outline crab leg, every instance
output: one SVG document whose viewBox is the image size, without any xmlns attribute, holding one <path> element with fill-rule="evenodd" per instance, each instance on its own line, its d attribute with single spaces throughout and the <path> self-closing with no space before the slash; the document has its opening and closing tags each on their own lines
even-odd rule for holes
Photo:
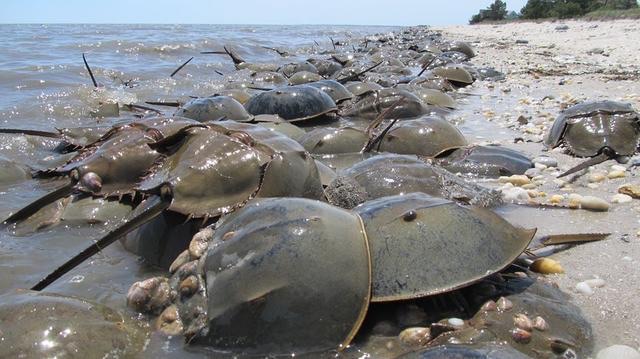
<svg viewBox="0 0 640 359">
<path fill-rule="evenodd" d="M 171 202 L 171 198 L 155 196 L 147 206 L 142 213 L 134 217 L 125 223 L 111 231 L 78 254 L 66 262 L 41 280 L 30 289 L 39 291 L 45 288 L 59 278 L 79 265 L 87 259 L 91 257 L 118 239 L 118 238 L 136 228 L 150 221 L 170 206 Z"/>
</svg>

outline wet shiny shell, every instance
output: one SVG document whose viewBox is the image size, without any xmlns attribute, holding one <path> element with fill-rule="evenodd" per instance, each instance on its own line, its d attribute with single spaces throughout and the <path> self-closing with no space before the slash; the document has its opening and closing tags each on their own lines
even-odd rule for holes
<svg viewBox="0 0 640 359">
<path fill-rule="evenodd" d="M 603 147 L 610 147 L 619 155 L 631 155 L 636 152 L 640 135 L 640 117 L 634 110 L 630 104 L 612 101 L 596 101 L 582 103 L 571 107 L 562 112 L 555 121 L 548 136 L 545 140 L 545 145 L 551 148 L 556 147 L 562 143 L 566 144 L 570 152 L 577 156 L 588 157 L 597 155 Z"/>
<path fill-rule="evenodd" d="M 427 156 L 433 156 L 447 148 L 467 145 L 467 141 L 460 131 L 453 125 L 444 119 L 436 116 L 428 116 L 417 119 L 401 121 L 393 126 L 384 137 L 380 144 L 379 151 L 403 154 L 411 154 Z"/>
<path fill-rule="evenodd" d="M 318 81 L 322 79 L 322 77 L 316 73 L 311 72 L 307 71 L 299 71 L 295 73 L 289 78 L 289 83 L 292 85 L 297 85 L 306 84 L 311 82 Z"/>
<path fill-rule="evenodd" d="M 456 107 L 455 100 L 449 95 L 439 90 L 433 89 L 416 87 L 410 91 L 420 98 L 425 104 L 429 105 L 433 105 L 452 109 Z"/>
<path fill-rule="evenodd" d="M 229 96 L 214 96 L 212 97 L 200 98 L 192 100 L 187 103 L 180 109 L 174 115 L 185 117 L 199 121 L 199 122 L 214 121 L 225 119 L 236 121 L 249 121 L 253 118 L 246 110 L 240 102 Z"/>
<path fill-rule="evenodd" d="M 351 82 L 346 85 L 347 89 L 356 96 L 360 96 L 368 92 L 382 89 L 381 85 L 371 82 Z"/>
<path fill-rule="evenodd" d="M 451 172 L 456 173 L 469 173 L 481 176 L 491 177 L 508 176 L 515 174 L 523 174 L 528 169 L 533 167 L 533 163 L 530 159 L 520 152 L 500 146 L 468 146 L 466 147 L 447 149 L 436 155 L 436 163 Z"/>
<path fill-rule="evenodd" d="M 443 78 L 444 78 L 456 86 L 465 86 L 473 83 L 474 81 L 472 76 L 467 70 L 460 66 L 451 65 L 451 66 L 438 67 L 432 70 L 431 69 L 432 73 Z"/>
<path fill-rule="evenodd" d="M 515 227 L 491 211 L 483 208 L 462 206 L 450 201 L 429 196 L 423 193 L 413 193 L 404 195 L 385 197 L 363 203 L 353 210 L 362 217 L 370 243 L 373 267 L 372 301 L 390 301 L 421 297 L 450 291 L 473 283 L 504 268 L 517 258 L 532 240 L 535 230 L 524 230 Z"/>
<path fill-rule="evenodd" d="M 300 85 L 298 86 L 284 87 L 264 92 L 253 97 L 245 104 L 247 111 L 253 115 L 264 114 L 276 114 L 288 121 L 299 121 L 309 119 L 338 110 L 335 103 L 330 96 L 318 89 L 310 86 Z"/>
<path fill-rule="evenodd" d="M 456 51 L 461 52 L 468 56 L 470 58 L 474 58 L 475 54 L 472 48 L 468 43 L 460 41 L 454 41 L 456 42 L 451 42 L 444 44 L 441 48 L 442 51 Z"/>
<path fill-rule="evenodd" d="M 416 117 L 425 113 L 426 109 L 420 100 L 417 96 L 405 90 L 401 90 L 393 88 L 386 88 L 381 90 L 377 90 L 369 93 L 362 97 L 349 108 L 344 111 L 343 115 L 347 117 L 369 118 L 373 119 L 401 99 L 405 99 L 403 102 L 394 107 L 394 109 L 387 113 L 384 118 L 391 118 L 398 119 Z"/>
<path fill-rule="evenodd" d="M 359 328 L 369 304 L 370 276 L 370 259 L 366 237 L 359 218 L 355 214 L 321 202 L 302 199 L 282 198 L 255 201 L 230 216 L 217 228 L 212 242 L 221 242 L 218 246 L 208 249 L 203 267 L 208 293 L 208 329 L 191 341 L 238 353 L 278 355 L 341 349 L 349 343 Z"/>
<path fill-rule="evenodd" d="M 338 82 L 334 80 L 321 80 L 319 81 L 311 82 L 306 85 L 310 86 L 315 87 L 321 90 L 326 93 L 337 103 L 351 98 L 354 96 L 345 86 Z"/>
<path fill-rule="evenodd" d="M 99 176 L 101 180 L 100 188 L 91 192 L 97 195 L 113 196 L 133 192 L 135 186 L 145 174 L 161 156 L 158 152 L 150 148 L 148 144 L 157 140 L 151 133 L 136 126 L 125 126 L 121 128 L 115 128 L 93 145 L 84 149 L 74 158 L 55 172 L 67 173 L 75 169 L 79 171 L 79 178 L 82 178 L 85 174 L 93 172 Z"/>
<path fill-rule="evenodd" d="M 0 296 L 0 323 L 2 323 L 2 345 L 0 345 L 0 357 L 7 358 L 57 358 L 128 357 L 135 357 L 141 351 L 145 337 L 141 330 L 116 311 L 105 306 L 82 299 L 45 293 L 26 291 L 19 291 Z"/>
<path fill-rule="evenodd" d="M 302 62 L 294 63 L 287 64 L 283 66 L 278 70 L 286 76 L 289 77 L 298 72 L 303 71 L 318 74 L 318 70 L 315 65 L 307 61 Z"/>
<path fill-rule="evenodd" d="M 302 137 L 299 141 L 308 152 L 316 154 L 335 154 L 359 152 L 363 147 L 369 138 L 364 131 L 360 129 L 349 127 L 336 128 L 328 127 L 323 127 L 312 130 Z"/>
<path fill-rule="evenodd" d="M 182 143 L 176 151 L 156 166 L 150 175 L 140 184 L 140 190 L 153 192 L 158 190 L 163 184 L 169 184 L 173 192 L 173 200 L 169 209 L 186 215 L 197 217 L 215 216 L 231 211 L 241 206 L 254 196 L 299 196 L 318 198 L 321 194 L 321 186 L 315 163 L 299 144 L 287 137 L 259 126 L 228 121 L 219 121 L 207 128 L 193 128 L 188 130 Z"/>
<path fill-rule="evenodd" d="M 373 199 L 388 196 L 413 192 L 422 192 L 437 196 L 442 196 L 441 178 L 437 170 L 432 166 L 420 160 L 413 156 L 390 154 L 377 156 L 362 161 L 338 173 L 338 175 L 348 178 L 354 181 L 365 190 L 369 199 Z"/>
<path fill-rule="evenodd" d="M 259 125 L 268 129 L 282 134 L 294 140 L 299 142 L 300 138 L 301 138 L 307 133 L 303 129 L 291 123 L 287 122 L 260 122 Z"/>
</svg>

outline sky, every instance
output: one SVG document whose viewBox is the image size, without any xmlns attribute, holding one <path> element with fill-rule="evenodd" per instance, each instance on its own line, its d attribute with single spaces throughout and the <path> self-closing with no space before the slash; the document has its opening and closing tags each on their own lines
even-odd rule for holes
<svg viewBox="0 0 640 359">
<path fill-rule="evenodd" d="M 466 24 L 472 15 L 491 4 L 494 0 L 387 0 L 381 1 L 367 0 L 233 0 L 117 0 L 1 0 L 0 23 L 138 23 L 181 24 L 277 24 L 285 25 L 310 24 L 385 25 L 437 25 Z M 509 10 L 519 11 L 527 0 L 505 0 Z"/>
</svg>

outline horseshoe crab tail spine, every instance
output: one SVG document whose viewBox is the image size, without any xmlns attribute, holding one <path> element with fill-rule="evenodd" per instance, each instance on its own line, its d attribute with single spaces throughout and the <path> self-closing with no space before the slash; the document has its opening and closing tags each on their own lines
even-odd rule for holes
<svg viewBox="0 0 640 359">
<path fill-rule="evenodd" d="M 90 67 L 91 66 L 89 66 L 84 53 L 82 53 L 82 55 L 83 61 L 93 83 L 94 87 L 99 87 L 97 82 Z"/>
<path fill-rule="evenodd" d="M 579 171 L 587 168 L 591 166 L 596 165 L 614 157 L 609 151 L 603 150 L 601 153 L 583 162 L 563 173 L 556 178 L 560 178 Z"/>
<path fill-rule="evenodd" d="M 236 52 L 231 49 L 230 49 L 225 46 L 223 47 L 226 53 L 230 56 L 233 61 L 235 65 L 239 65 L 246 62 L 245 60 L 240 57 Z"/>
<path fill-rule="evenodd" d="M 358 80 L 359 77 L 364 74 L 374 69 L 379 66 L 384 62 L 382 61 L 381 61 L 376 64 L 360 72 L 350 76 L 340 79 L 335 80 L 342 84 L 344 84 L 350 81 Z"/>
<path fill-rule="evenodd" d="M 11 129 L 1 128 L 0 133 L 5 134 L 17 134 L 37 136 L 50 138 L 54 138 L 58 139 L 62 138 L 61 134 L 56 132 L 52 132 L 36 130 L 24 129 Z"/>
<path fill-rule="evenodd" d="M 171 73 L 170 77 L 173 77 L 175 75 L 191 61 L 195 58 L 193 57 L 192 57 L 189 59 L 181 65 L 175 70 Z"/>
<path fill-rule="evenodd" d="M 72 191 L 75 184 L 75 180 L 66 185 L 44 195 L 28 205 L 19 210 L 3 221 L 3 224 L 8 225 L 13 224 L 25 219 L 34 214 L 39 210 L 45 206 L 71 194 Z"/>
<path fill-rule="evenodd" d="M 123 235 L 151 220 L 161 213 L 171 205 L 171 198 L 157 196 L 153 198 L 144 211 L 120 226 L 110 232 L 77 255 L 73 257 L 37 283 L 31 289 L 35 291 L 39 291 L 44 289 L 62 276 L 67 273 L 98 252 L 112 243 Z"/>
</svg>

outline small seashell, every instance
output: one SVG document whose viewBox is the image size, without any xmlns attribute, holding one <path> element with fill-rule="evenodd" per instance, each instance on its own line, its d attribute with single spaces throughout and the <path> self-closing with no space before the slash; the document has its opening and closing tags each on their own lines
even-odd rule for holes
<svg viewBox="0 0 640 359">
<path fill-rule="evenodd" d="M 510 176 L 502 176 L 498 178 L 499 182 L 504 183 L 510 183 L 514 185 L 515 186 L 521 186 L 530 183 L 530 178 L 525 175 L 514 175 Z"/>
<path fill-rule="evenodd" d="M 624 194 L 632 197 L 637 199 L 640 198 L 640 185 L 630 184 L 626 184 L 618 188 L 618 193 Z"/>
<path fill-rule="evenodd" d="M 530 266 L 530 270 L 538 273 L 545 274 L 551 274 L 564 273 L 564 270 L 560 263 L 550 258 L 539 258 L 534 261 Z"/>
<path fill-rule="evenodd" d="M 487 312 L 492 311 L 496 311 L 497 309 L 497 304 L 493 300 L 489 300 L 483 304 L 480 309 L 482 311 Z"/>
<path fill-rule="evenodd" d="M 626 175 L 625 171 L 616 170 L 612 170 L 607 174 L 607 178 L 611 179 L 624 178 Z"/>
<path fill-rule="evenodd" d="M 583 196 L 580 202 L 581 208 L 589 210 L 598 211 L 608 211 L 610 206 L 606 201 L 597 197 L 591 196 Z"/>
<path fill-rule="evenodd" d="M 527 316 L 525 314 L 519 313 L 514 316 L 514 324 L 517 328 L 530 332 L 533 328 L 533 321 Z"/>
<path fill-rule="evenodd" d="M 190 261 L 191 261 L 190 254 L 188 250 L 184 250 L 183 252 L 179 254 L 170 266 L 169 271 L 172 274 L 177 270 L 183 265 Z"/>
<path fill-rule="evenodd" d="M 545 319 L 539 316 L 536 316 L 533 320 L 533 328 L 540 331 L 545 331 L 548 329 L 548 325 Z"/>
<path fill-rule="evenodd" d="M 576 291 L 582 294 L 588 295 L 592 295 L 593 293 L 593 291 L 589 284 L 585 282 L 578 282 L 575 287 Z"/>
<path fill-rule="evenodd" d="M 590 279 L 583 281 L 586 283 L 592 288 L 599 288 L 604 286 L 606 281 L 600 278 L 593 278 L 595 279 Z"/>
<path fill-rule="evenodd" d="M 183 296 L 190 296 L 197 291 L 198 287 L 198 278 L 194 275 L 189 275 L 189 276 L 182 281 L 181 281 L 179 286 L 180 294 Z"/>
<path fill-rule="evenodd" d="M 204 254 L 208 247 L 208 241 L 201 236 L 194 236 L 190 243 L 188 248 L 190 256 L 194 259 L 198 259 L 202 257 L 203 253 Z"/>
<path fill-rule="evenodd" d="M 599 351 L 596 356 L 596 359 L 640 359 L 640 352 L 632 347 L 625 345 L 613 345 Z"/>
<path fill-rule="evenodd" d="M 588 180 L 588 181 L 592 183 L 596 183 L 604 181 L 606 178 L 606 176 L 604 174 L 600 173 L 593 173 L 589 175 Z"/>
<path fill-rule="evenodd" d="M 634 199 L 630 196 L 625 194 L 619 193 L 612 196 L 611 201 L 613 203 L 627 203 L 632 201 Z"/>
<path fill-rule="evenodd" d="M 230 231 L 226 233 L 222 236 L 222 241 L 226 241 L 230 239 L 235 235 L 235 231 Z"/>
<path fill-rule="evenodd" d="M 557 167 L 558 163 L 556 159 L 552 157 L 546 156 L 540 156 L 535 158 L 531 161 L 535 164 L 542 164 L 546 166 L 547 167 Z"/>
<path fill-rule="evenodd" d="M 422 346 L 431 340 L 430 329 L 425 327 L 411 327 L 407 328 L 400 332 L 399 337 L 400 341 L 405 344 L 412 346 Z"/>
<path fill-rule="evenodd" d="M 511 310 L 513 307 L 513 303 L 508 299 L 504 297 L 500 297 L 496 303 L 497 305 L 497 309 L 502 312 Z"/>
<path fill-rule="evenodd" d="M 171 303 L 171 290 L 167 278 L 161 277 L 154 277 L 134 283 L 130 288 L 127 294 L 127 305 L 131 308 L 142 313 L 158 313 Z"/>
<path fill-rule="evenodd" d="M 179 317 L 179 313 L 175 305 L 171 305 L 164 310 L 157 319 L 156 324 L 156 329 L 160 331 L 166 335 L 171 336 L 182 335 L 184 327 Z"/>
<path fill-rule="evenodd" d="M 513 339 L 515 342 L 523 344 L 529 343 L 531 340 L 531 332 L 519 328 L 515 328 L 510 331 Z"/>
<path fill-rule="evenodd" d="M 553 204 L 557 204 L 561 203 L 564 199 L 565 198 L 561 195 L 559 195 L 555 194 L 557 195 L 553 195 L 549 198 L 549 202 Z"/>
<path fill-rule="evenodd" d="M 456 327 L 460 328 L 464 326 L 464 320 L 463 320 L 459 318 L 449 318 L 447 321 L 447 323 L 454 327 Z"/>
</svg>

